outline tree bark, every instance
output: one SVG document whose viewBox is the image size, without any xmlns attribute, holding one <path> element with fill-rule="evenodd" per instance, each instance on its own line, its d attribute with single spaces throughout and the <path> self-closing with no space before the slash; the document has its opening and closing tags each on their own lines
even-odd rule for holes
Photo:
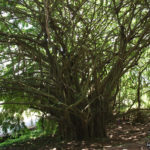
<svg viewBox="0 0 150 150">
<path fill-rule="evenodd" d="M 137 91 L 137 95 L 138 109 L 142 108 L 141 107 L 141 102 L 140 97 L 141 97 L 140 93 L 141 89 L 141 72 L 139 72 L 138 77 L 138 84 Z"/>
<path fill-rule="evenodd" d="M 87 120 L 86 118 L 87 116 L 84 118 L 83 116 L 79 116 L 72 114 L 71 113 L 67 111 L 64 115 L 63 120 L 59 125 L 59 129 L 61 137 L 64 139 L 69 139 L 82 140 L 91 139 L 102 138 L 106 138 L 106 134 L 105 119 L 104 121 L 106 113 L 104 112 L 104 108 L 102 103 L 100 100 L 96 100 L 91 106 L 90 108 L 91 110 L 90 116 Z"/>
</svg>

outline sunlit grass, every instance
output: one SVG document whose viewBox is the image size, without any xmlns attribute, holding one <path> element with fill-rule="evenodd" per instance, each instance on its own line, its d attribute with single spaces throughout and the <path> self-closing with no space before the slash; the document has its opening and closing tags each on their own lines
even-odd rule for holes
<svg viewBox="0 0 150 150">
<path fill-rule="evenodd" d="M 2 143 L 0 143 L 0 149 L 2 147 L 9 146 L 13 144 L 16 144 L 23 143 L 29 140 L 38 138 L 39 137 L 43 135 L 45 135 L 43 134 L 45 133 L 40 130 L 36 130 L 34 131 L 30 131 L 24 134 L 17 138 L 13 139 L 11 137 L 6 140 Z"/>
</svg>

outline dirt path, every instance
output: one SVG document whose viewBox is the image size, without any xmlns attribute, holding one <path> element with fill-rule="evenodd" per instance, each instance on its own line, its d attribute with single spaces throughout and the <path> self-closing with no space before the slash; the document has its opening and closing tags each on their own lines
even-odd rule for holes
<svg viewBox="0 0 150 150">
<path fill-rule="evenodd" d="M 108 135 L 111 141 L 108 145 L 105 145 L 103 149 L 106 150 L 146 150 L 148 149 L 146 145 L 147 145 L 147 142 L 150 142 L 150 136 L 149 132 L 150 128 L 150 122 L 145 124 L 137 124 L 133 125 L 129 123 L 124 122 L 124 123 L 112 126 L 111 125 L 111 129 L 108 128 Z M 119 146 L 114 146 L 117 145 Z"/>
</svg>

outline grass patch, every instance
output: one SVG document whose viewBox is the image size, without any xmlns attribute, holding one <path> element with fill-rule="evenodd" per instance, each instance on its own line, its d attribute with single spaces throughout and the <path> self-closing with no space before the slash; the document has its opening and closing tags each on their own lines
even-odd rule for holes
<svg viewBox="0 0 150 150">
<path fill-rule="evenodd" d="M 0 148 L 8 146 L 15 144 L 18 144 L 23 143 L 29 140 L 33 140 L 44 135 L 44 132 L 43 132 L 39 130 L 35 130 L 33 131 L 29 131 L 26 133 L 17 138 L 14 138 L 14 139 L 11 137 L 7 139 L 2 143 L 0 143 Z"/>
</svg>

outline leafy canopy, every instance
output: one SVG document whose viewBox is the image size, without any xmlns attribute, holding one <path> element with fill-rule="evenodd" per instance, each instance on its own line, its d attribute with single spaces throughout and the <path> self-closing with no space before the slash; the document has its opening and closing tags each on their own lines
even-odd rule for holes
<svg viewBox="0 0 150 150">
<path fill-rule="evenodd" d="M 147 0 L 126 0 L 122 1 L 118 0 L 65 0 L 61 1 L 53 0 L 6 0 L 1 0 L 0 7 L 0 83 L 0 90 L 1 100 L 6 104 L 18 104 L 25 107 L 17 107 L 17 105 L 10 105 L 7 107 L 16 108 L 15 111 L 27 108 L 33 108 L 51 114 L 56 120 L 60 120 L 60 116 L 67 110 L 76 115 L 87 117 L 89 112 L 87 110 L 98 97 L 103 97 L 105 101 L 112 100 L 118 91 L 117 86 L 122 75 L 131 68 L 136 65 L 142 53 L 145 52 L 150 44 L 150 2 Z"/>
</svg>

